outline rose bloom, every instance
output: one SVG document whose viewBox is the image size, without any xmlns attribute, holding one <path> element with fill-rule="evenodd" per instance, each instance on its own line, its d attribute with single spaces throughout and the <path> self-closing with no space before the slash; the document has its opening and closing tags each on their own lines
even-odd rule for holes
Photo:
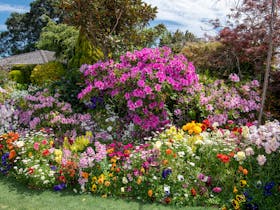
<svg viewBox="0 0 280 210">
<path fill-rule="evenodd" d="M 220 187 L 215 187 L 211 190 L 216 193 L 220 193 L 222 190 L 222 188 Z"/>
<path fill-rule="evenodd" d="M 246 156 L 249 156 L 254 155 L 254 149 L 253 151 L 252 147 L 249 147 L 245 149 Z"/>
</svg>

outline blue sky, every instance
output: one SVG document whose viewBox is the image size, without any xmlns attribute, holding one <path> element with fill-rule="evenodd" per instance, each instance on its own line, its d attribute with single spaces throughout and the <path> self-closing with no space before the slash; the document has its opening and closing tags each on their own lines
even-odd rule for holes
<svg viewBox="0 0 280 210">
<path fill-rule="evenodd" d="M 174 31 L 177 29 L 184 31 L 188 30 L 201 38 L 205 33 L 210 34 L 216 33 L 212 30 L 207 22 L 208 20 L 213 19 L 219 18 L 224 21 L 227 13 L 228 14 L 235 0 L 142 0 L 148 3 L 158 7 L 158 11 L 157 18 L 150 24 L 153 25 L 160 23 L 164 23 L 170 31 Z M 5 22 L 7 18 L 11 12 L 18 12 L 23 13 L 29 11 L 29 4 L 34 0 L 0 0 L 0 31 L 6 30 Z"/>
</svg>

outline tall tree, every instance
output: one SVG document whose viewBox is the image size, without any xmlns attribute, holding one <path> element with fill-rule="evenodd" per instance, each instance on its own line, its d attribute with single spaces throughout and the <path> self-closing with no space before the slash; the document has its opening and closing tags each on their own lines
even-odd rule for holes
<svg viewBox="0 0 280 210">
<path fill-rule="evenodd" d="M 157 8 L 147 4 L 140 0 L 61 0 L 61 4 L 65 14 L 67 23 L 75 26 L 79 28 L 81 33 L 85 35 L 90 42 L 96 47 L 102 50 L 105 58 L 113 56 L 116 48 L 120 48 L 124 50 L 131 50 L 130 47 L 134 45 L 135 41 L 140 40 L 142 35 L 138 32 L 148 25 L 149 21 L 155 19 Z"/>
<path fill-rule="evenodd" d="M 198 41 L 198 38 L 192 33 L 187 30 L 186 29 L 185 33 L 179 30 L 179 29 L 174 32 L 166 31 L 162 37 L 160 39 L 159 46 L 167 46 L 171 48 L 174 53 L 178 53 L 181 52 L 181 51 L 188 41 L 189 42 L 194 42 Z"/>
<path fill-rule="evenodd" d="M 262 99 L 260 111 L 258 118 L 258 124 L 260 125 L 262 123 L 263 111 L 264 110 L 266 97 L 270 71 L 271 65 L 272 56 L 273 48 L 273 37 L 274 33 L 273 29 L 275 18 L 275 6 L 277 9 L 276 0 L 272 0 L 271 9 L 271 13 L 269 19 L 270 19 L 269 26 L 269 34 L 268 40 L 269 44 L 267 56 L 267 60 L 265 74 L 264 82 L 263 86 Z M 279 34 L 278 35 L 279 37 Z"/>
<path fill-rule="evenodd" d="M 32 51 L 36 49 L 35 45 L 39 38 L 42 28 L 46 26 L 48 22 L 48 18 L 44 18 L 47 16 L 56 22 L 62 22 L 62 15 L 61 11 L 57 8 L 57 0 L 34 0 L 30 5 L 30 11 L 26 13 L 22 14 L 16 13 L 12 13 L 6 22 L 7 27 L 7 31 L 1 32 L 0 35 L 1 38 L 0 43 L 0 55 L 8 55 L 19 54 L 19 53 Z"/>
<path fill-rule="evenodd" d="M 58 24 L 51 20 L 49 20 L 48 25 L 43 28 L 39 39 L 36 45 L 39 49 L 54 51 L 57 58 L 63 61 L 67 61 L 71 59 L 74 55 L 75 46 L 78 40 L 79 32 L 79 31 L 72 26 L 69 26 L 65 24 Z"/>
<path fill-rule="evenodd" d="M 267 51 L 269 47 L 269 33 L 270 13 L 272 2 L 272 0 L 242 0 L 232 11 L 232 12 L 229 16 L 228 25 L 221 30 L 217 39 L 220 41 L 226 46 L 228 53 L 230 53 L 233 60 L 239 64 L 246 63 L 253 66 L 253 71 L 251 74 L 259 75 L 263 79 Z M 277 12 L 273 26 L 273 30 L 275 31 L 274 36 L 272 37 L 274 44 L 272 56 L 276 53 L 275 49 L 280 48 L 280 39 L 279 35 L 280 31 L 280 22 L 279 9 Z M 218 19 L 212 22 L 216 28 L 222 28 Z M 275 4 L 279 8 L 280 4 L 280 0 L 276 0 Z"/>
</svg>

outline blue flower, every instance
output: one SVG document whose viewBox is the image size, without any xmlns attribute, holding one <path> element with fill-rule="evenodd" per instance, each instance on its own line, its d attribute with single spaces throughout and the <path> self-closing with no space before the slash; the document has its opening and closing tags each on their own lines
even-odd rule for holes
<svg viewBox="0 0 280 210">
<path fill-rule="evenodd" d="M 66 189 L 66 184 L 64 183 L 60 183 L 62 184 L 56 185 L 52 188 L 56 191 L 60 191 L 64 189 L 65 187 Z"/>
<path fill-rule="evenodd" d="M 168 169 L 164 169 L 162 172 L 162 176 L 164 180 L 165 179 L 172 173 L 172 171 L 170 168 L 166 168 Z"/>
</svg>

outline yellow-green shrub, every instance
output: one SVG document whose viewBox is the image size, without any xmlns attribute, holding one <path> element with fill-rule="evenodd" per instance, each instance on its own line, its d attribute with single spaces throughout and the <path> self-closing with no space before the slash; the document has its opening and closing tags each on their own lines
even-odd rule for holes
<svg viewBox="0 0 280 210">
<path fill-rule="evenodd" d="M 30 82 L 30 77 L 31 73 L 35 66 L 35 64 L 17 64 L 12 66 L 11 70 L 17 70 L 21 71 L 23 82 L 22 80 L 22 84 L 30 84 L 31 80 Z"/>
<path fill-rule="evenodd" d="M 64 76 L 66 72 L 62 64 L 56 61 L 55 61 L 40 65 L 36 65 L 31 74 L 31 82 L 34 84 L 41 86 L 45 84 L 48 84 L 54 81 L 58 81 L 59 80 Z"/>
<path fill-rule="evenodd" d="M 14 81 L 18 83 L 23 84 L 24 82 L 24 78 L 22 72 L 19 70 L 13 70 L 9 72 L 9 78 Z"/>
</svg>

